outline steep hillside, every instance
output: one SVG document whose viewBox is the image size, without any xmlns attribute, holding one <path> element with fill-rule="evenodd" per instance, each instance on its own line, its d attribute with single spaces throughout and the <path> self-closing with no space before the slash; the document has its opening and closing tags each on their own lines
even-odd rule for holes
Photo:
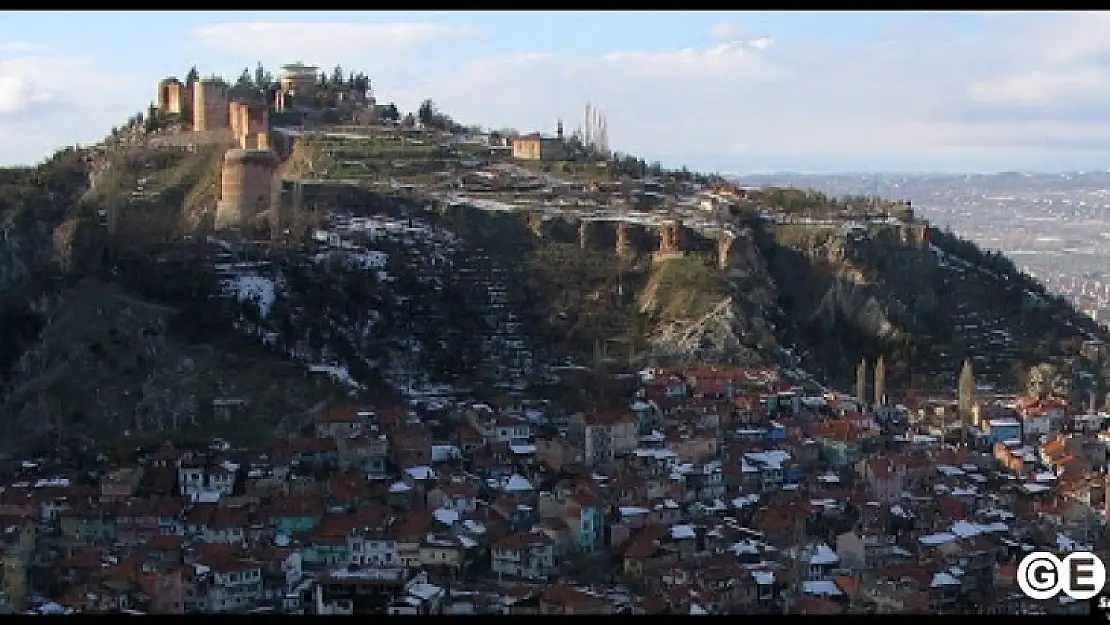
<svg viewBox="0 0 1110 625">
<path fill-rule="evenodd" d="M 1042 363 L 1099 374 L 1099 365 L 1078 357 L 1083 341 L 1107 338 L 1095 324 L 1018 270 L 1004 257 L 986 252 L 948 232 L 930 229 L 928 244 L 909 239 L 890 222 L 860 217 L 853 222 L 736 217 L 741 232 L 726 268 L 719 269 L 708 254 L 695 251 L 678 258 L 653 262 L 648 253 L 629 261 L 603 249 L 581 249 L 570 233 L 540 240 L 529 232 L 523 216 L 470 210 L 447 218 L 446 226 L 482 245 L 499 247 L 499 259 L 516 277 L 518 306 L 539 350 L 589 363 L 600 356 L 624 362 L 683 360 L 751 362 L 758 359 L 792 365 L 842 389 L 851 388 L 856 364 L 862 359 L 886 358 L 889 389 L 949 390 L 964 358 L 972 358 L 981 382 L 1004 390 L 1024 387 L 1029 369 Z M 820 199 L 805 212 L 829 215 L 843 210 L 834 199 Z"/>
<path fill-rule="evenodd" d="M 971 357 L 983 381 L 1004 388 L 1019 387 L 1028 368 L 1040 362 L 1066 362 L 1076 358 L 1083 340 L 1105 338 L 1097 325 L 1016 269 L 1006 258 L 986 253 L 951 234 L 933 229 L 929 246 L 906 245 L 889 229 L 847 231 L 820 226 L 769 224 L 760 229 L 760 248 L 778 288 L 784 339 L 796 345 L 813 370 L 847 388 L 858 360 L 885 355 L 888 367 L 888 384 L 926 389 L 951 389 L 963 358 Z"/>
<path fill-rule="evenodd" d="M 212 251 L 181 247 L 185 198 L 201 189 L 212 165 L 213 148 L 192 152 L 181 150 L 114 150 L 97 153 L 65 151 L 34 168 L 0 170 L 0 421 L 0 451 L 68 437 L 88 437 L 102 442 L 125 435 L 133 441 L 194 433 L 247 438 L 272 434 L 275 427 L 299 427 L 303 411 L 322 400 L 347 395 L 350 389 L 289 362 L 234 330 L 235 319 L 244 315 L 244 305 L 221 296 L 227 289 L 211 266 L 195 259 L 211 257 Z"/>
<path fill-rule="evenodd" d="M 316 184 L 310 214 L 292 216 L 307 232 L 324 218 L 342 244 L 304 239 L 241 245 L 197 235 L 216 199 L 220 143 L 193 147 L 122 147 L 91 153 L 64 152 L 38 168 L 0 171 L 0 207 L 6 230 L 0 248 L 0 428 L 9 444 L 74 435 L 141 439 L 175 432 L 249 436 L 297 428 L 307 408 L 341 394 L 374 404 L 448 395 L 461 389 L 480 397 L 550 383 L 554 364 L 629 366 L 673 362 L 776 362 L 811 380 L 847 390 L 859 359 L 886 358 L 889 391 L 951 389 L 960 362 L 970 356 L 982 381 L 1004 389 L 1088 376 L 1094 386 L 1067 390 L 1104 392 L 1107 370 L 1079 355 L 1083 340 L 1103 337 L 1097 327 L 997 255 L 988 254 L 950 233 L 930 228 L 928 243 L 905 235 L 913 214 L 890 219 L 869 200 L 772 189 L 748 193 L 731 216 L 685 230 L 682 253 L 656 253 L 659 235 L 642 229 L 622 255 L 614 249 L 615 225 L 600 233 L 601 245 L 583 245 L 577 223 L 559 217 L 539 227 L 527 213 L 484 209 L 420 195 L 420 189 Z M 293 144 L 283 167 L 287 175 L 312 178 L 327 154 Z M 723 260 L 716 244 L 725 228 L 733 241 Z"/>
<path fill-rule="evenodd" d="M 89 278 L 62 292 L 53 304 L 34 345 L 24 351 L 10 371 L 0 403 L 0 430 L 7 445 L 19 445 L 38 438 L 70 434 L 104 442 L 121 433 L 141 441 L 168 433 L 226 435 L 234 428 L 237 440 L 248 440 L 300 424 L 287 418 L 302 413 L 318 400 L 341 395 L 329 380 L 294 371 L 248 341 L 223 338 L 202 343 L 188 341 L 175 330 L 179 310 L 134 297 L 121 287 Z"/>
</svg>

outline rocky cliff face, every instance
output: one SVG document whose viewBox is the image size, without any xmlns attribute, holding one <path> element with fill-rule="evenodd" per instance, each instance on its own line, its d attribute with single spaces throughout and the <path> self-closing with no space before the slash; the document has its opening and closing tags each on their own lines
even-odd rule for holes
<svg viewBox="0 0 1110 625">
<path fill-rule="evenodd" d="M 273 429 L 288 411 L 268 398 L 299 410 L 338 392 L 381 397 L 391 388 L 411 395 L 438 386 L 524 388 L 552 363 L 775 362 L 808 372 L 846 390 L 859 359 L 885 357 L 890 391 L 913 385 L 949 387 L 963 358 L 972 357 L 985 382 L 1013 386 L 1015 368 L 1067 357 L 1075 342 L 1102 335 L 1099 330 L 1004 262 L 947 233 L 932 231 L 932 244 L 908 241 L 887 224 L 779 223 L 755 217 L 737 217 L 729 226 L 735 237 L 722 260 L 718 231 L 683 233 L 683 254 L 654 254 L 659 237 L 645 230 L 626 234 L 627 246 L 619 253 L 613 224 L 588 231 L 562 219 L 538 224 L 527 215 L 421 203 L 345 187 L 334 195 L 321 188 L 312 204 L 377 220 L 380 227 L 357 248 L 326 253 L 312 247 L 231 253 L 164 234 L 189 227 L 188 212 L 210 194 L 213 153 L 136 153 L 126 177 L 102 164 L 89 191 L 89 159 L 73 158 L 0 184 L 7 233 L 0 246 L 0 427 L 12 439 L 49 435 L 82 422 L 90 432 L 201 430 L 222 427 L 212 402 L 243 399 L 243 422 Z M 104 212 L 124 180 L 137 189 L 110 229 Z M 312 166 L 302 154 L 289 167 Z"/>
<path fill-rule="evenodd" d="M 777 345 L 773 322 L 777 314 L 777 288 L 761 257 L 751 228 L 740 228 L 723 263 L 717 258 L 695 257 L 664 261 L 654 268 L 650 279 L 638 299 L 640 310 L 657 320 L 649 342 L 648 357 L 666 360 L 751 363 L 773 359 Z M 713 280 L 693 280 L 680 275 L 676 281 L 667 279 L 677 264 L 693 265 L 714 276 Z M 679 298 L 678 314 L 663 314 L 669 309 L 661 303 Z M 691 304 L 698 299 L 702 300 L 698 307 Z"/>
</svg>

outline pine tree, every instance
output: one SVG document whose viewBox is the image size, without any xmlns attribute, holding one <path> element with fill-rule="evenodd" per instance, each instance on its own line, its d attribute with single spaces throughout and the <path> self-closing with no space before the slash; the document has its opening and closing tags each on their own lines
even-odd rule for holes
<svg viewBox="0 0 1110 625">
<path fill-rule="evenodd" d="M 257 89 L 266 89 L 269 85 L 267 73 L 260 61 L 256 67 L 254 75 L 254 84 Z"/>
<path fill-rule="evenodd" d="M 251 73 L 248 68 L 244 68 L 242 72 L 236 82 L 235 86 L 239 88 L 247 88 L 251 87 L 253 83 Z"/>
</svg>

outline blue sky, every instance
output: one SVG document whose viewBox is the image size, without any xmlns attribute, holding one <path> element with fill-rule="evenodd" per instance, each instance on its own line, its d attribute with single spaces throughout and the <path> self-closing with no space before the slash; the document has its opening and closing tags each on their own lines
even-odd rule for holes
<svg viewBox="0 0 1110 625">
<path fill-rule="evenodd" d="M 864 13 L 744 12 L 622 13 L 374 12 L 352 13 L 221 12 L 209 13 L 5 13 L 0 21 L 0 164 L 34 162 L 61 145 L 93 141 L 152 100 L 158 78 L 184 74 L 190 66 L 231 78 L 260 61 L 271 67 L 294 60 L 369 73 L 378 99 L 411 109 L 428 96 L 461 122 L 551 132 L 560 117 L 572 129 L 588 100 L 606 112 L 612 146 L 672 165 L 727 172 L 780 171 L 968 171 L 1102 169 L 1110 167 L 1110 17 L 1103 13 Z"/>
</svg>

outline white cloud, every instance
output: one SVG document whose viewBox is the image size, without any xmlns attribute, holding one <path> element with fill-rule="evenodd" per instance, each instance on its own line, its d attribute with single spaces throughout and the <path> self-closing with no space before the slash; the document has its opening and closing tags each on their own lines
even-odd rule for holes
<svg viewBox="0 0 1110 625">
<path fill-rule="evenodd" d="M 802 157 L 835 170 L 840 159 L 872 168 L 943 168 L 947 162 L 1049 162 L 1054 150 L 1110 150 L 1110 15 L 1072 14 L 1016 15 L 982 21 L 976 33 L 946 28 L 943 16 L 907 15 L 891 40 L 879 43 L 794 41 L 772 45 L 770 38 L 735 39 L 745 28 L 736 24 L 720 24 L 708 34 L 712 42 L 702 47 L 660 52 L 618 50 L 590 57 L 546 54 L 516 54 L 461 64 L 447 72 L 425 72 L 414 82 L 378 83 L 380 95 L 409 108 L 429 95 L 446 111 L 462 121 L 551 132 L 558 117 L 571 129 L 588 100 L 607 112 L 611 142 L 615 147 L 671 161 L 706 162 L 709 155 L 719 157 L 709 167 L 732 160 L 783 168 Z"/>
<path fill-rule="evenodd" d="M 714 26 L 710 30 L 710 37 L 716 40 L 724 40 L 728 41 L 742 38 L 747 32 L 743 25 L 735 22 L 724 22 Z"/>
<path fill-rule="evenodd" d="M 49 52 L 49 47 L 44 45 L 27 42 L 17 41 L 11 42 L 0 42 L 0 55 L 42 53 Z"/>
<path fill-rule="evenodd" d="M 613 147 L 670 162 L 725 169 L 731 161 L 752 168 L 921 168 L 974 163 L 1046 163 L 1110 157 L 1110 13 L 995 14 L 967 21 L 936 14 L 908 14 L 887 31 L 821 40 L 764 37 L 737 23 L 719 24 L 698 38 L 703 43 L 646 50 L 615 46 L 593 54 L 512 48 L 496 34 L 444 24 L 416 22 L 367 24 L 254 22 L 212 25 L 192 32 L 192 39 L 234 67 L 259 60 L 269 66 L 298 59 L 328 67 L 334 63 L 371 74 L 378 97 L 411 110 L 428 96 L 459 121 L 550 132 L 559 118 L 572 130 L 588 101 L 606 111 Z M 141 107 L 153 96 L 153 85 L 107 76 L 91 62 L 57 57 L 24 43 L 0 43 L 0 143 L 4 161 L 39 144 L 35 159 L 57 145 L 88 140 Z M 506 51 L 492 58 L 472 59 L 472 43 Z M 65 107 L 80 104 L 80 121 Z"/>
<path fill-rule="evenodd" d="M 1061 68 L 1057 70 L 1038 69 L 1006 76 L 999 79 L 973 83 L 969 88 L 969 95 L 977 102 L 996 104 L 1046 104 L 1067 99 L 1106 95 L 1107 75 L 1102 68 L 1091 66 L 1081 66 L 1072 68 Z"/>
<path fill-rule="evenodd" d="M 10 117 L 27 112 L 39 106 L 47 106 L 56 101 L 58 94 L 34 82 L 32 78 L 25 74 L 10 71 L 11 63 L 1 63 L 0 68 L 0 118 Z"/>
<path fill-rule="evenodd" d="M 463 27 L 426 22 L 367 23 L 363 24 L 339 23 L 247 22 L 215 24 L 198 29 L 193 34 L 195 39 L 211 49 L 265 62 L 287 62 L 292 58 L 302 58 L 306 61 L 328 64 L 367 55 L 393 54 L 415 50 L 433 43 L 448 44 L 475 34 L 473 30 Z M 377 60 L 363 58 L 361 65 Z"/>
<path fill-rule="evenodd" d="M 103 138 L 112 125 L 118 125 L 129 115 L 142 109 L 150 98 L 140 81 L 105 73 L 90 60 L 65 57 L 47 52 L 42 54 L 0 58 L 0 147 L 0 165 L 36 162 L 58 147 L 78 142 L 91 143 Z M 46 50 L 40 46 L 15 46 L 0 44 L 2 50 Z"/>
</svg>

